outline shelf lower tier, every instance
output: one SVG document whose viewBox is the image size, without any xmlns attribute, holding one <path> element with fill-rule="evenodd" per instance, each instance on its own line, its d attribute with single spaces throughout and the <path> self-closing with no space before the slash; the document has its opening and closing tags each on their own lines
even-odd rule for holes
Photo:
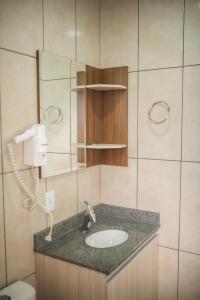
<svg viewBox="0 0 200 300">
<path fill-rule="evenodd" d="M 94 144 L 88 145 L 82 144 L 78 144 L 77 147 L 78 148 L 96 149 L 118 149 L 125 148 L 128 147 L 124 144 Z"/>
<path fill-rule="evenodd" d="M 127 87 L 123 85 L 109 84 L 94 84 L 90 85 L 82 85 L 74 87 L 72 90 L 73 91 L 83 90 L 86 89 L 86 88 L 95 90 L 100 91 L 118 90 L 126 90 L 127 88 Z"/>
</svg>

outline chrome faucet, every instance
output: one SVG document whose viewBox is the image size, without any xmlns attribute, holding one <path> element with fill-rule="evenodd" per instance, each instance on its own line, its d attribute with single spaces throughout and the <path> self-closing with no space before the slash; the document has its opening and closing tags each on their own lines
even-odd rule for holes
<svg viewBox="0 0 200 300">
<path fill-rule="evenodd" d="M 84 232 L 89 230 L 90 227 L 92 222 L 95 223 L 96 221 L 96 216 L 94 210 L 87 201 L 84 201 L 84 203 L 86 207 L 86 209 L 84 219 L 82 225 L 80 226 L 80 230 Z"/>
</svg>

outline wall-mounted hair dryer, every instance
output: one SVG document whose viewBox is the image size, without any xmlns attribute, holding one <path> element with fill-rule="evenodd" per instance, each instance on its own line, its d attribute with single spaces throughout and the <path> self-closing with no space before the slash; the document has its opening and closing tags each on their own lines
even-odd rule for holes
<svg viewBox="0 0 200 300">
<path fill-rule="evenodd" d="M 27 129 L 23 134 L 18 135 L 14 138 L 14 142 L 17 144 L 24 142 L 24 164 L 29 166 L 40 167 L 38 166 L 43 166 L 46 164 L 47 142 L 47 138 L 45 132 L 45 126 L 41 124 L 36 124 L 31 127 L 31 128 Z"/>
<path fill-rule="evenodd" d="M 48 241 L 51 241 L 52 238 L 53 216 L 52 212 L 47 209 L 42 202 L 40 192 L 39 178 L 37 173 L 37 169 L 33 168 L 45 165 L 47 160 L 46 155 L 47 157 L 47 140 L 45 132 L 45 126 L 41 124 L 34 124 L 33 126 L 21 134 L 17 135 L 12 141 L 8 143 L 8 147 L 11 164 L 17 180 L 27 197 L 23 202 L 23 206 L 26 208 L 33 209 L 37 207 L 41 208 L 49 215 L 50 219 L 50 229 L 49 234 L 44 238 Z M 24 164 L 33 167 L 31 168 L 34 185 L 33 191 L 28 187 L 17 167 L 14 152 L 13 146 L 20 143 L 24 141 Z"/>
</svg>

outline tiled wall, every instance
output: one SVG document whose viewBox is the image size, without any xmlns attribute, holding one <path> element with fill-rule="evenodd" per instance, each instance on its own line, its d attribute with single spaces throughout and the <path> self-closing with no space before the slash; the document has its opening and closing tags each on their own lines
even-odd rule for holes
<svg viewBox="0 0 200 300">
<path fill-rule="evenodd" d="M 18 279 L 24 279 L 34 285 L 35 271 L 33 248 L 33 233 L 47 226 L 44 212 L 38 210 L 30 212 L 22 208 L 22 202 L 25 197 L 19 186 L 11 169 L 6 143 L 15 135 L 37 121 L 36 114 L 36 49 L 42 49 L 78 61 L 95 66 L 99 66 L 99 0 L 13 0 L 0 0 L 0 75 L 1 133 L 0 145 L 1 149 L 0 158 L 0 288 Z M 82 201 L 86 199 L 94 204 L 100 202 L 100 173 L 99 166 L 82 171 L 54 177 L 41 181 L 42 191 L 55 190 L 56 200 L 55 223 L 76 213 L 82 209 Z M 19 167 L 28 184 L 31 184 L 30 173 L 23 164 L 22 147 L 18 146 L 16 150 L 16 159 Z"/>
<path fill-rule="evenodd" d="M 36 49 L 41 49 L 95 66 L 99 66 L 99 56 L 102 67 L 129 65 L 129 168 L 101 166 L 101 180 L 98 167 L 51 178 L 41 182 L 43 191 L 54 189 L 56 193 L 56 201 L 55 222 L 82 210 L 82 200 L 87 199 L 93 204 L 98 203 L 101 194 L 101 201 L 114 204 L 159 211 L 161 215 L 161 225 L 159 247 L 159 300 L 186 299 L 195 300 L 200 298 L 200 242 L 199 237 L 200 217 L 199 185 L 200 171 L 200 141 L 199 137 L 200 125 L 200 40 L 199 36 L 200 20 L 200 5 L 198 0 L 101 0 L 100 13 L 100 37 L 99 33 L 99 0 L 18 0 L 12 1 L 0 0 L 0 80 L 1 120 L 0 199 L 0 287 L 4 286 L 17 279 L 24 279 L 34 285 L 34 275 L 35 269 L 32 248 L 32 234 L 46 226 L 46 219 L 42 211 L 27 212 L 21 206 L 24 195 L 17 184 L 9 163 L 6 144 L 13 136 L 36 121 L 36 86 L 35 53 Z M 167 101 L 171 108 L 171 119 L 169 128 L 164 135 L 155 134 L 149 126 L 147 115 L 150 105 L 157 100 Z M 22 148 L 18 147 L 16 156 L 20 170 L 29 183 L 30 179 L 29 170 L 25 170 L 22 158 Z"/>
<path fill-rule="evenodd" d="M 100 63 L 101 67 L 129 65 L 129 168 L 101 166 L 101 201 L 114 204 L 150 210 L 159 211 L 161 215 L 161 228 L 159 236 L 159 300 L 195 300 L 200 299 L 200 157 L 200 39 L 199 31 L 200 25 L 200 0 L 102 0 L 100 10 Z M 162 126 L 150 126 L 148 119 L 148 110 L 153 103 L 161 100 L 167 102 L 171 109 L 171 114 L 169 127 L 163 135 Z"/>
</svg>

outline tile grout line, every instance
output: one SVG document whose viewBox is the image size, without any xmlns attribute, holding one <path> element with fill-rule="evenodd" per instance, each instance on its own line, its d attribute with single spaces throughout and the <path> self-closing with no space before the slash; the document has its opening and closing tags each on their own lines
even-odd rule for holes
<svg viewBox="0 0 200 300">
<path fill-rule="evenodd" d="M 141 72 L 156 71 L 162 70 L 173 69 L 178 69 L 184 67 L 182 66 L 187 67 L 199 67 L 200 65 L 200 64 L 190 64 L 186 65 L 182 64 L 184 65 L 175 66 L 155 68 L 143 69 L 129 71 L 128 73 L 136 73 Z"/>
<path fill-rule="evenodd" d="M 163 161 L 176 162 L 180 162 L 181 160 L 166 159 L 160 158 L 150 158 L 142 157 L 138 157 L 138 160 L 148 160 L 153 161 L 151 160 L 155 161 L 160 160 L 158 161 Z M 130 157 L 128 158 L 133 158 L 134 160 L 134 157 Z"/>
<path fill-rule="evenodd" d="M 76 172 L 76 211 L 78 214 L 79 208 L 79 172 L 78 170 L 74 171 Z M 77 62 L 77 4 L 76 0 L 75 1 L 75 59 Z M 72 154 L 73 156 L 71 149 L 71 142 L 70 145 L 70 154 L 71 170 L 72 168 L 72 163 L 73 165 L 72 158 Z M 70 111 L 71 113 L 72 98 L 70 92 Z M 70 112 L 70 125 L 72 121 L 72 117 Z M 72 81 L 72 77 L 70 80 L 70 89 L 71 87 Z M 70 142 L 71 140 L 71 130 L 70 132 Z M 70 74 L 71 72 L 71 64 L 70 66 Z"/>
<path fill-rule="evenodd" d="M 45 193 L 47 193 L 48 192 L 48 182 L 47 183 L 48 179 L 46 178 L 44 180 L 45 180 Z M 48 227 L 48 217 L 47 214 L 45 214 L 45 220 L 46 220 L 46 227 Z M 45 198 L 45 197 L 44 197 Z M 45 200 L 45 199 L 44 199 Z M 45 203 L 46 204 L 46 203 Z"/>
<path fill-rule="evenodd" d="M 74 5 L 75 3 L 75 61 L 77 62 L 78 55 L 77 44 L 77 0 L 75 0 Z"/>
<path fill-rule="evenodd" d="M 193 161 L 185 160 L 181 160 L 182 163 L 193 163 L 197 164 L 195 163 L 199 164 L 200 162 L 200 161 Z"/>
<path fill-rule="evenodd" d="M 67 155 L 72 155 L 77 156 L 77 154 L 69 152 L 52 152 L 50 151 L 46 153 L 51 154 Z"/>
<path fill-rule="evenodd" d="M 100 28 L 101 24 L 101 9 L 100 0 L 99 1 L 99 67 L 100 69 L 101 59 L 100 61 L 101 53 L 101 46 L 100 48 L 101 43 L 100 45 L 101 39 L 101 26 Z"/>
<path fill-rule="evenodd" d="M 181 250 L 180 248 L 179 252 L 187 253 L 188 254 L 200 256 L 200 253 L 190 252 L 192 251 Z"/>
<path fill-rule="evenodd" d="M 180 249 L 178 251 L 178 248 L 175 248 L 171 247 L 158 244 L 159 247 L 169 249 L 176 251 L 178 252 L 176 253 L 180 252 L 187 253 L 188 254 L 200 256 L 200 253 L 197 253 L 193 252 Z"/>
<path fill-rule="evenodd" d="M 160 244 L 158 244 L 158 246 L 163 248 L 170 249 L 176 251 L 177 251 L 178 254 L 178 248 L 174 248 L 169 246 L 165 246 Z"/>
<path fill-rule="evenodd" d="M 200 256 L 200 253 L 197 253 L 189 251 L 179 249 L 178 251 L 178 248 L 168 247 L 170 246 L 159 245 L 158 243 L 158 247 L 165 248 L 166 249 L 170 249 L 176 251 L 178 252 L 176 253 L 181 252 L 190 254 L 194 255 L 192 254 Z"/>
<path fill-rule="evenodd" d="M 0 149 L 1 153 L 0 157 L 2 169 L 1 171 L 3 172 L 1 174 L 3 175 L 4 174 L 3 169 L 4 165 L 3 162 L 3 142 L 2 135 L 3 137 L 2 126 L 2 109 L 1 94 L 1 81 L 0 84 L 0 137 L 1 145 Z"/>
<path fill-rule="evenodd" d="M 102 187 L 101 174 L 102 170 L 101 169 L 102 165 L 99 165 L 99 177 L 100 191 L 100 204 L 102 201 L 102 193 L 101 189 Z"/>
<path fill-rule="evenodd" d="M 155 161 L 160 160 L 158 161 L 163 161 L 176 162 L 180 162 L 181 160 L 166 159 L 160 158 L 152 158 L 138 157 L 138 160 L 148 160 L 153 161 L 151 160 Z M 129 157 L 132 158 L 134 157 Z"/>
<path fill-rule="evenodd" d="M 7 253 L 6 236 L 6 224 L 5 207 L 5 195 L 4 178 L 3 173 L 0 175 L 2 176 L 1 180 L 2 188 L 2 199 L 3 219 L 3 223 L 4 241 L 4 248 L 5 266 L 5 280 L 6 286 L 8 282 L 8 278 L 7 261 Z M 3 171 L 4 164 L 3 163 L 3 148 L 2 131 L 2 110 L 1 93 L 1 82 L 0 85 L 0 126 L 0 135 L 1 145 L 0 149 L 1 151 L 1 155 L 0 155 L 2 171 Z"/>
<path fill-rule="evenodd" d="M 184 163 L 199 164 L 200 162 L 200 161 L 195 161 L 175 160 L 166 159 L 156 158 L 142 158 L 132 157 L 128 157 L 128 159 L 135 160 L 140 160 L 138 161 L 142 160 L 153 161 L 151 160 L 155 161 L 159 161 L 172 162 L 180 162 Z M 11 174 L 14 172 L 12 171 L 7 171 L 5 172 L 0 172 L 0 175 L 6 175 Z M 30 170 L 32 168 L 25 168 L 23 169 L 19 169 L 17 170 L 21 172 Z M 61 155 L 64 155 L 68 154 L 68 155 L 71 153 L 61 153 Z M 71 155 L 75 155 L 77 154 L 73 154 Z M 55 154 L 57 154 L 56 151 Z M 54 153 L 53 151 L 52 153 Z"/>
<path fill-rule="evenodd" d="M 100 1 L 102 0 L 99 0 L 99 69 L 101 66 L 101 3 Z M 99 168 L 99 199 L 101 204 L 102 201 L 102 179 L 101 181 L 102 175 L 102 166 L 100 163 Z"/>
<path fill-rule="evenodd" d="M 42 0 L 42 19 L 43 35 L 43 51 L 45 51 L 45 17 L 44 10 L 45 12 L 44 4 L 44 0 Z M 48 191 L 48 187 L 47 178 L 44 179 L 45 185 L 45 191 L 44 198 L 44 202 L 46 202 L 45 200 L 45 196 Z M 46 213 L 45 215 L 45 219 L 46 227 L 48 227 L 48 217 Z M 46 203 L 45 204 L 46 206 Z"/>
<path fill-rule="evenodd" d="M 177 264 L 178 262 L 177 277 L 177 299 L 179 299 L 179 277 L 180 261 L 180 242 L 181 226 L 181 204 L 182 190 L 181 192 L 182 188 L 181 182 L 182 180 L 182 164 L 180 161 L 180 189 L 179 193 L 180 191 L 179 200 L 179 207 L 178 224 L 178 260 Z"/>
<path fill-rule="evenodd" d="M 136 71 L 130 71 L 133 72 L 140 72 L 155 71 L 169 69 L 180 68 L 183 66 L 181 65 L 177 66 L 173 66 L 165 67 L 158 67 L 146 69 L 140 69 Z"/>
<path fill-rule="evenodd" d="M 183 110 L 184 92 L 184 45 L 185 21 L 185 0 L 184 0 L 183 5 L 183 28 L 182 39 L 183 37 L 182 45 L 183 49 L 182 54 L 182 92 L 181 90 L 182 95 L 181 116 L 181 152 L 180 171 L 180 188 L 179 207 L 179 217 L 178 215 L 179 221 L 178 242 L 178 261 L 177 280 L 177 299 L 179 299 L 179 285 L 180 259 L 180 244 L 181 226 L 181 214 L 182 196 L 182 168 L 183 150 Z"/>
<path fill-rule="evenodd" d="M 191 64 L 185 65 L 183 64 L 184 69 L 186 66 L 186 68 L 189 67 L 199 67 L 200 65 L 200 64 Z"/>
<path fill-rule="evenodd" d="M 184 65 L 172 67 L 167 67 L 151 69 L 152 68 L 148 69 L 143 70 L 143 69 L 140 70 L 128 71 L 128 73 L 138 73 L 142 72 L 155 71 L 171 69 L 176 69 L 184 67 L 186 68 L 189 67 L 199 67 L 200 65 L 200 64 L 191 64 L 189 65 Z M 0 47 L 0 50 L 6 51 L 17 54 L 31 58 L 36 59 L 36 56 L 32 55 L 31 55 L 17 51 L 2 47 Z M 69 78 L 65 78 L 63 79 L 67 79 Z M 57 80 L 56 78 L 55 80 Z M 46 81 L 48 81 L 47 79 Z"/>
<path fill-rule="evenodd" d="M 75 79 L 77 78 L 75 77 L 61 77 L 63 78 L 59 78 L 45 79 L 39 79 L 43 82 L 56 81 L 64 80 Z"/>
<path fill-rule="evenodd" d="M 9 49 L 8 48 L 0 47 L 0 50 L 6 51 L 17 54 L 31 58 L 36 59 L 36 56 L 27 54 L 25 53 L 21 53 L 21 52 Z"/>
<path fill-rule="evenodd" d="M 200 163 L 200 161 L 195 161 L 181 160 L 182 159 L 178 160 L 169 159 L 157 158 L 152 158 L 138 157 L 138 160 L 151 160 L 149 161 L 153 160 L 158 161 L 156 160 L 161 161 L 176 162 L 189 163 L 193 163 L 197 164 L 195 163 Z M 137 159 L 137 157 L 130 157 L 130 156 L 127 158 L 132 159 Z"/>
<path fill-rule="evenodd" d="M 2 176 L 2 181 L 3 193 L 2 197 L 3 195 L 3 211 L 4 223 L 3 221 L 4 227 L 4 245 L 5 261 L 5 276 L 6 286 L 8 283 L 8 267 L 7 267 L 8 265 L 7 260 L 8 262 L 7 257 L 7 250 L 6 235 L 6 223 L 5 208 L 5 193 L 4 180 L 4 176 Z"/>
<path fill-rule="evenodd" d="M 42 25 L 43 29 L 42 27 L 43 32 L 42 30 L 43 34 L 43 52 L 45 47 L 44 46 L 44 41 L 45 43 L 44 38 L 44 34 L 45 26 L 44 22 L 45 24 L 44 17 L 44 0 L 42 0 Z"/>
<path fill-rule="evenodd" d="M 69 119 L 70 128 L 69 136 L 70 144 L 70 153 L 67 155 L 70 155 L 70 167 L 72 171 L 73 167 L 72 169 L 73 165 L 72 157 L 72 98 L 71 91 L 70 93 L 70 97 L 69 95 L 70 101 L 69 100 L 70 105 L 69 112 L 70 110 L 69 117 L 70 121 Z M 70 91 L 72 90 L 72 80 L 70 77 Z M 70 75 L 71 77 L 72 68 L 71 63 L 70 66 Z"/>
<path fill-rule="evenodd" d="M 155 71 L 171 69 L 175 69 L 185 67 L 183 68 L 192 67 L 200 67 L 200 64 L 191 64 L 187 65 L 184 65 L 167 67 L 150 69 L 144 69 L 138 70 L 128 71 L 128 73 L 138 73 L 142 72 Z M 36 56 L 24 53 L 17 51 L 2 47 L 0 47 L 0 50 L 6 51 L 17 54 L 31 58 L 36 59 Z M 76 48 L 75 50 L 75 54 L 76 52 L 75 56 L 77 57 Z M 77 58 L 74 59 L 77 61 Z M 76 37 L 75 40 L 77 40 Z M 67 77 L 66 79 L 68 79 Z M 76 43 L 77 45 L 77 42 Z M 43 47 L 44 49 L 44 46 Z M 77 49 L 77 46 L 76 47 Z"/>
<path fill-rule="evenodd" d="M 10 171 L 6 171 L 1 173 L 1 175 L 6 175 L 14 173 L 14 171 L 12 170 Z M 31 168 L 27 167 L 28 168 L 20 169 L 16 169 L 21 172 L 31 170 Z"/>
<path fill-rule="evenodd" d="M 36 271 L 28 275 L 22 279 L 23 281 L 36 274 Z"/>
<path fill-rule="evenodd" d="M 76 182 L 77 194 L 77 198 L 76 196 L 77 200 L 76 198 L 77 206 L 76 204 L 77 208 L 77 214 L 79 211 L 79 172 L 77 169 L 76 174 Z"/>
<path fill-rule="evenodd" d="M 138 210 L 138 199 L 139 181 L 139 162 L 138 158 L 139 148 L 139 126 L 138 128 L 139 120 L 139 86 L 139 73 L 138 71 L 137 74 L 137 151 L 137 169 L 136 186 L 136 207 Z M 137 19 L 138 26 L 137 39 L 138 39 L 137 44 L 138 48 L 137 46 L 137 70 L 139 71 L 139 48 L 140 50 L 139 43 L 139 0 L 138 1 L 138 21 Z"/>
</svg>

